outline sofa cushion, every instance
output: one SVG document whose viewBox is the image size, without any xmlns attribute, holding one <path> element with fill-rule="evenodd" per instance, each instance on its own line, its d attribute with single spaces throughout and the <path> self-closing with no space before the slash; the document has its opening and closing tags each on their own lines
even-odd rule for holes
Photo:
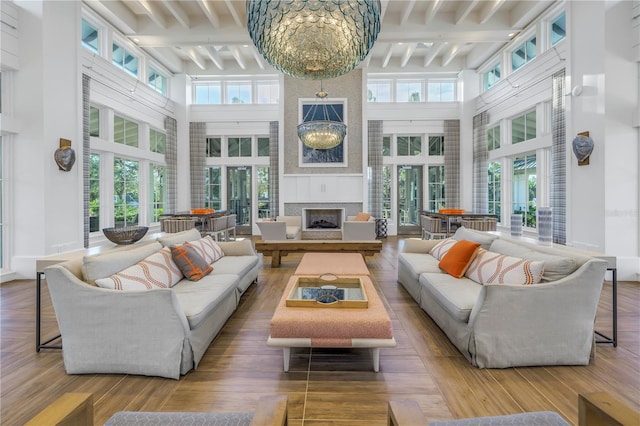
<svg viewBox="0 0 640 426">
<path fill-rule="evenodd" d="M 162 245 L 156 242 L 151 243 L 124 249 L 119 249 L 95 255 L 84 257 L 82 267 L 84 281 L 92 285 L 96 285 L 96 279 L 108 277 L 133 265 L 151 255 L 161 249 Z"/>
<path fill-rule="evenodd" d="M 214 240 L 210 236 L 206 236 L 206 237 L 187 243 L 192 246 L 205 261 L 209 264 L 213 263 L 224 256 L 224 252 Z"/>
<path fill-rule="evenodd" d="M 193 281 L 197 281 L 210 273 L 213 269 L 209 262 L 202 257 L 196 249 L 195 247 L 188 243 L 177 246 L 171 246 L 171 253 L 174 261 L 178 267 L 187 279 Z"/>
<path fill-rule="evenodd" d="M 516 284 L 527 285 L 540 283 L 544 267 L 544 262 L 527 260 L 521 258 L 509 256 L 481 249 L 467 270 L 465 276 L 480 284 Z"/>
<path fill-rule="evenodd" d="M 173 286 L 183 278 L 182 273 L 173 260 L 170 249 L 165 247 L 137 263 L 117 273 L 105 278 L 96 279 L 96 283 L 99 287 L 118 290 L 133 291 L 151 290 L 161 288 L 169 288 Z"/>
<path fill-rule="evenodd" d="M 223 274 L 235 274 L 243 277 L 260 262 L 258 256 L 225 256 L 217 261 L 212 265 L 213 269 L 212 275 Z"/>
<path fill-rule="evenodd" d="M 459 278 L 455 278 L 447 274 L 424 273 L 420 277 L 419 281 L 422 286 L 424 291 L 449 313 L 455 319 L 462 322 L 468 322 L 471 311 L 477 300 L 483 286 L 465 277 Z M 425 298 L 424 294 L 421 299 Z"/>
<path fill-rule="evenodd" d="M 230 292 L 235 292 L 238 280 L 238 276 L 234 274 L 211 274 L 204 277 L 199 281 L 195 282 L 184 279 L 174 286 L 173 290 L 177 297 L 179 303 L 187 318 L 191 330 L 196 327 L 209 316 L 212 311 L 219 305 Z"/>
<path fill-rule="evenodd" d="M 430 250 L 429 254 L 438 260 L 442 260 L 442 259 L 450 249 L 454 246 L 457 241 L 451 238 L 447 238 L 440 241 Z"/>
<path fill-rule="evenodd" d="M 161 246 L 168 247 L 174 245 L 179 245 L 188 242 L 197 240 L 201 238 L 200 232 L 195 228 L 193 228 L 186 231 L 175 233 L 168 234 L 164 236 L 158 238 L 157 241 L 163 245 Z"/>
<path fill-rule="evenodd" d="M 483 249 L 488 250 L 494 240 L 498 239 L 498 236 L 486 232 L 469 229 L 462 226 L 457 229 L 452 238 L 456 240 L 466 240 L 474 242 L 480 243 Z"/>
<path fill-rule="evenodd" d="M 398 255 L 398 263 L 404 265 L 412 274 L 415 280 L 418 280 L 419 275 L 426 272 L 433 273 L 442 273 L 441 269 L 438 266 L 439 261 L 432 256 L 422 253 L 403 252 Z"/>
<path fill-rule="evenodd" d="M 456 242 L 441 260 L 438 266 L 450 275 L 456 278 L 461 278 L 477 254 L 481 244 L 463 240 L 460 241 Z"/>
<path fill-rule="evenodd" d="M 301 230 L 301 226 L 288 226 L 290 225 L 286 226 L 286 238 L 289 239 L 297 239 L 299 235 Z"/>
<path fill-rule="evenodd" d="M 529 260 L 540 261 L 544 261 L 544 270 L 541 281 L 546 282 L 556 281 L 569 275 L 575 271 L 578 267 L 577 262 L 573 259 L 566 257 L 558 256 L 537 251 L 528 247 L 522 246 L 512 242 L 501 239 L 497 239 L 491 245 L 490 251 L 494 252 L 523 258 Z"/>
</svg>

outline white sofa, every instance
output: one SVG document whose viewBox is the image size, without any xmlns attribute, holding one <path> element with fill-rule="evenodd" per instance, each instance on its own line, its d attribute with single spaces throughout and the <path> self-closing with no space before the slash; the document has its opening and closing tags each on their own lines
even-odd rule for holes
<svg viewBox="0 0 640 426">
<path fill-rule="evenodd" d="M 439 269 L 439 261 L 430 254 L 431 249 L 442 240 L 429 240 L 407 239 L 398 258 L 398 281 L 419 305 L 437 324 L 460 351 L 473 365 L 483 368 L 502 368 L 518 366 L 557 365 L 587 365 L 594 348 L 594 322 L 607 265 L 605 261 L 591 257 L 571 248 L 563 246 L 546 247 L 461 227 L 454 235 L 453 239 L 479 242 L 487 250 L 520 258 L 545 262 L 541 283 L 531 285 L 509 284 L 479 284 L 467 277 L 455 278 Z"/>
<path fill-rule="evenodd" d="M 295 240 L 301 239 L 301 217 L 297 216 L 277 216 L 276 220 L 257 221 L 256 223 L 260 231 L 263 241 L 272 241 Z"/>
<path fill-rule="evenodd" d="M 376 222 L 374 217 L 370 217 L 365 221 L 356 220 L 356 216 L 347 216 L 347 218 L 342 224 L 342 240 L 349 241 L 368 241 L 376 239 Z"/>
<path fill-rule="evenodd" d="M 97 278 L 109 276 L 139 262 L 163 247 L 200 239 L 200 233 L 194 229 L 166 235 L 154 242 L 114 249 L 98 255 L 54 265 L 44 270 L 62 337 L 64 365 L 68 374 L 112 373 L 157 376 L 176 379 L 196 367 L 210 344 L 237 307 L 241 296 L 252 283 L 256 282 L 262 263 L 260 254 L 256 254 L 250 240 L 217 243 L 225 255 L 213 263 L 213 272 L 196 282 L 184 278 L 171 288 L 160 288 L 144 291 L 111 290 L 89 283 Z"/>
</svg>

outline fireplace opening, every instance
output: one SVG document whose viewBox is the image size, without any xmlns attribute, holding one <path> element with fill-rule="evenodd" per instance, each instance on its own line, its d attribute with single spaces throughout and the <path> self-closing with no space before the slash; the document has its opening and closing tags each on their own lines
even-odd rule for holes
<svg viewBox="0 0 640 426">
<path fill-rule="evenodd" d="M 323 230 L 340 229 L 343 221 L 344 209 L 303 209 L 303 229 L 312 230 Z"/>
</svg>

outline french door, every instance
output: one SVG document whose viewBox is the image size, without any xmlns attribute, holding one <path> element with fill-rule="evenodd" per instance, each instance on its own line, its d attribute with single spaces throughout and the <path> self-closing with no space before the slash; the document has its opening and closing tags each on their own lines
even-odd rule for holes
<svg viewBox="0 0 640 426">
<path fill-rule="evenodd" d="M 227 167 L 227 205 L 230 214 L 236 214 L 236 234 L 251 235 L 252 231 L 251 204 L 252 197 L 251 184 L 251 167 L 241 166 L 236 167 Z"/>
<path fill-rule="evenodd" d="M 398 226 L 397 231 L 398 235 L 404 235 L 421 234 L 420 219 L 423 203 L 423 166 L 417 165 L 403 165 L 398 167 L 397 203 L 398 207 Z"/>
</svg>

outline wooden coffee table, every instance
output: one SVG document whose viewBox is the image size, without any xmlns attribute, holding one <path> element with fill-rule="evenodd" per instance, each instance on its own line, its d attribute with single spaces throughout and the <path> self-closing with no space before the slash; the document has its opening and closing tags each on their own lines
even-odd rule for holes
<svg viewBox="0 0 640 426">
<path fill-rule="evenodd" d="M 306 253 L 294 275 L 290 278 L 283 295 L 274 313 L 271 323 L 270 335 L 267 342 L 269 346 L 283 347 L 283 358 L 284 371 L 289 371 L 290 351 L 292 347 L 359 348 L 368 348 L 372 350 L 373 370 L 379 372 L 379 356 L 380 348 L 397 346 L 392 331 L 391 320 L 369 276 L 369 272 L 361 255 L 356 253 L 347 254 L 325 253 Z M 334 274 L 339 277 L 356 277 L 360 278 L 368 300 L 368 308 L 304 307 L 286 307 L 286 300 L 300 276 L 319 276 L 326 273 Z"/>
</svg>

